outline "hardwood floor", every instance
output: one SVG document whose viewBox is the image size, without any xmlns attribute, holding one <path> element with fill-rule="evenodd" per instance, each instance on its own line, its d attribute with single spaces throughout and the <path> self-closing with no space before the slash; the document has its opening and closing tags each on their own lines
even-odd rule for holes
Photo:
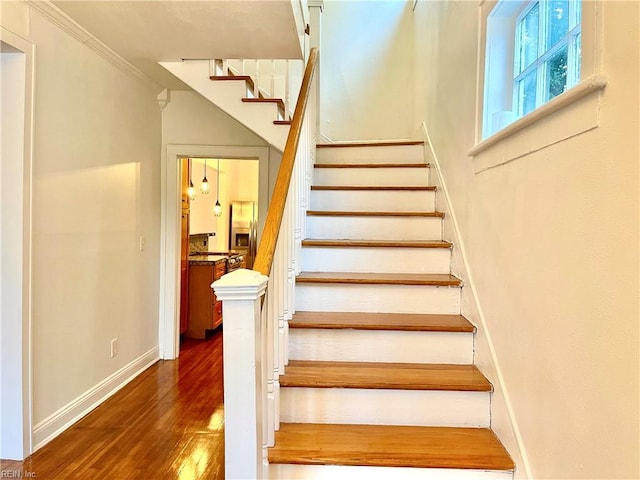
<svg viewBox="0 0 640 480">
<path fill-rule="evenodd" d="M 1 461 L 2 478 L 17 470 L 23 474 L 13 474 L 14 478 L 34 477 L 42 480 L 59 479 L 141 479 L 170 480 L 224 479 L 224 424 L 222 346 L 222 333 L 219 329 L 209 340 L 188 340 L 184 343 L 178 361 L 160 361 L 148 369 L 103 404 L 23 462 Z"/>
</svg>

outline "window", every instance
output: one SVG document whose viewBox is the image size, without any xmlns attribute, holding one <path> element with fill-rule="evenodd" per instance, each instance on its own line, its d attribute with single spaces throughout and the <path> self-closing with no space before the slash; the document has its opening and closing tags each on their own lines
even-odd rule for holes
<svg viewBox="0 0 640 480">
<path fill-rule="evenodd" d="M 483 126 L 483 138 L 490 136 L 522 116 L 526 115 L 579 82 L 581 59 L 581 0 L 549 0 L 515 1 L 500 0 L 489 15 L 487 25 L 487 49 L 486 54 Z"/>
<path fill-rule="evenodd" d="M 569 87 L 575 85 L 579 79 L 580 67 L 580 1 L 554 1 L 545 0 L 530 2 L 516 20 L 514 76 L 514 110 L 519 118 L 563 92 Z"/>
</svg>

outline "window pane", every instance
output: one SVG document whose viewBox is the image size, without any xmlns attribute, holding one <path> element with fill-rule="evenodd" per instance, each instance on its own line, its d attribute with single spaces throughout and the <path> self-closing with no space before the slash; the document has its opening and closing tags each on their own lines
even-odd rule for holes
<svg viewBox="0 0 640 480">
<path fill-rule="evenodd" d="M 547 37 L 546 48 L 549 49 L 565 36 L 569 29 L 569 0 L 559 1 L 548 1 L 547 20 Z"/>
<path fill-rule="evenodd" d="M 518 67 L 518 73 L 520 73 L 534 61 L 538 58 L 539 18 L 539 5 L 537 2 L 522 19 L 520 23 L 520 36 L 519 41 L 520 47 Z"/>
<path fill-rule="evenodd" d="M 567 82 L 567 65 L 568 47 L 564 46 L 546 62 L 545 68 L 548 81 L 548 85 L 546 99 L 549 100 L 562 93 L 566 90 Z"/>
<path fill-rule="evenodd" d="M 535 109 L 536 105 L 536 88 L 537 70 L 534 69 L 519 81 L 518 88 L 519 102 L 518 111 L 520 116 L 523 116 Z"/>
</svg>

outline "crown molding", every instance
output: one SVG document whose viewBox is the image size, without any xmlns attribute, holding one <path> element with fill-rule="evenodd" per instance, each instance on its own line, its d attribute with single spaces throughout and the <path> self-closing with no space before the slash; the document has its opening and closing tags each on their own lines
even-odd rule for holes
<svg viewBox="0 0 640 480">
<path fill-rule="evenodd" d="M 149 88 L 155 92 L 159 92 L 164 89 L 151 78 L 106 45 L 48 0 L 23 0 L 27 5 L 39 13 L 49 21 L 80 42 L 93 50 L 111 64 L 131 76 L 141 81 Z"/>
</svg>

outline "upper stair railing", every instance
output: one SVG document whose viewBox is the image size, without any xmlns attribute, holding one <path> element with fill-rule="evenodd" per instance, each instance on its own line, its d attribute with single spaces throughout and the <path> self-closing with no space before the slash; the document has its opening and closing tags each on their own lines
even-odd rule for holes
<svg viewBox="0 0 640 480">
<path fill-rule="evenodd" d="M 298 92 L 301 85 L 303 72 L 302 70 L 303 64 L 301 60 L 278 59 L 267 60 L 247 59 L 218 59 L 210 61 L 210 78 L 231 77 L 247 78 L 247 98 L 263 98 L 282 99 L 284 106 L 284 117 L 280 120 L 290 120 L 292 115 L 291 92 Z"/>
<path fill-rule="evenodd" d="M 217 298 L 223 301 L 224 335 L 225 477 L 231 479 L 258 479 L 267 477 L 267 448 L 274 445 L 275 433 L 279 428 L 279 379 L 288 360 L 288 322 L 294 313 L 294 294 L 295 278 L 300 268 L 301 243 L 304 236 L 306 211 L 309 204 L 311 179 L 315 154 L 317 100 L 314 73 L 318 59 L 318 51 L 314 47 L 309 54 L 282 159 L 272 194 L 260 243 L 252 270 L 238 270 L 224 276 L 213 285 Z"/>
</svg>

